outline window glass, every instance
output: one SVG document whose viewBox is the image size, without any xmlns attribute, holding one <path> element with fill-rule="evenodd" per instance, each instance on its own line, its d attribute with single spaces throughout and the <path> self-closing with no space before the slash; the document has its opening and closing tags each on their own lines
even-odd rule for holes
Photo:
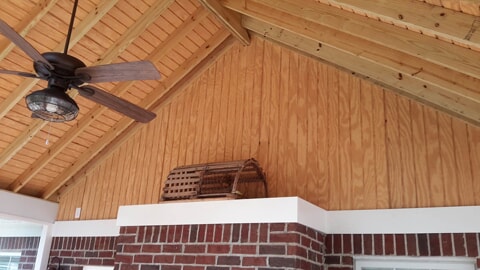
<svg viewBox="0 0 480 270">
<path fill-rule="evenodd" d="M 21 252 L 0 252 L 0 270 L 18 270 L 19 262 L 20 262 Z"/>
</svg>

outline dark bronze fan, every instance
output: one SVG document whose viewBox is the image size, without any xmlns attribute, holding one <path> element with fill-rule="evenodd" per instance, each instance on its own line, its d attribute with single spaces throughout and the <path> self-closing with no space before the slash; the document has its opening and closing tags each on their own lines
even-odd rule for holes
<svg viewBox="0 0 480 270">
<path fill-rule="evenodd" d="M 160 78 L 160 74 L 152 63 L 148 61 L 141 61 L 101 65 L 88 67 L 79 59 L 67 54 L 76 11 L 79 0 L 75 0 L 66 40 L 64 52 L 48 52 L 41 54 L 21 36 L 13 30 L 10 26 L 0 19 L 0 33 L 9 39 L 26 53 L 33 61 L 33 66 L 36 74 L 20 71 L 0 70 L 0 73 L 40 79 L 48 81 L 48 87 L 42 90 L 36 91 L 26 96 L 27 107 L 32 111 L 32 117 L 39 118 L 53 122 L 63 122 L 75 119 L 78 113 L 79 109 L 75 101 L 67 95 L 66 91 L 72 88 L 77 89 L 80 95 L 84 97 L 132 118 L 137 121 L 146 123 L 155 118 L 155 114 L 125 100 L 111 94 L 97 87 L 86 84 L 93 83 L 138 80 L 156 80 Z"/>
</svg>

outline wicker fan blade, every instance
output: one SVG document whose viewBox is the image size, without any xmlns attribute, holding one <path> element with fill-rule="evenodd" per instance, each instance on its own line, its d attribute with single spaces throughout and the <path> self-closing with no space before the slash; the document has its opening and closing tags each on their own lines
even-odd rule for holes
<svg viewBox="0 0 480 270">
<path fill-rule="evenodd" d="M 0 33 L 2 34 L 9 39 L 20 48 L 30 57 L 36 62 L 40 62 L 46 65 L 50 70 L 54 69 L 52 65 L 29 43 L 20 35 L 6 23 L 2 20 L 0 18 Z"/>
<path fill-rule="evenodd" d="M 5 70 L 1 70 L 0 68 L 0 74 L 15 75 L 29 78 L 33 78 L 42 79 L 39 77 L 35 74 L 26 72 L 19 71 Z"/>
<path fill-rule="evenodd" d="M 111 94 L 105 91 L 93 86 L 84 86 L 80 87 L 74 86 L 73 87 L 78 90 L 80 95 L 88 99 L 105 106 L 129 117 L 139 122 L 146 123 L 152 120 L 157 116 L 153 113 L 125 100 Z"/>
<path fill-rule="evenodd" d="M 148 61 L 136 61 L 137 62 L 114 63 L 116 64 L 101 65 L 89 67 L 85 67 L 79 68 L 75 71 L 75 75 L 80 76 L 85 82 L 92 83 L 110 82 L 119 81 L 144 80 L 156 80 L 160 78 L 160 75 L 158 71 L 152 63 Z"/>
</svg>

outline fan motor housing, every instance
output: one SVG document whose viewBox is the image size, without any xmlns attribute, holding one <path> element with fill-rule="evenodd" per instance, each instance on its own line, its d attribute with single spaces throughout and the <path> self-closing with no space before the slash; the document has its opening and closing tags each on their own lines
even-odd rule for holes
<svg viewBox="0 0 480 270">
<path fill-rule="evenodd" d="M 54 79 L 56 85 L 61 84 L 65 84 L 67 85 L 72 84 L 79 85 L 83 83 L 83 82 L 80 78 L 75 76 L 75 69 L 85 67 L 87 66 L 80 60 L 74 57 L 67 54 L 56 52 L 46 52 L 41 55 L 54 67 L 54 70 L 50 70 L 43 64 L 38 62 L 34 62 L 34 68 L 36 72 L 40 77 L 45 79 L 50 80 Z"/>
</svg>

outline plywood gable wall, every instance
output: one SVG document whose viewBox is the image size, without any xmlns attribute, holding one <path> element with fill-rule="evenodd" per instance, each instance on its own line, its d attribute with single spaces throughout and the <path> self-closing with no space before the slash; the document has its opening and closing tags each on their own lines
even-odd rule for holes
<svg viewBox="0 0 480 270">
<path fill-rule="evenodd" d="M 224 55 L 187 89 L 164 108 L 155 120 L 146 126 L 104 162 L 100 164 L 60 198 L 59 220 L 71 220 L 77 206 L 82 208 L 81 219 L 116 218 L 118 205 L 156 203 L 159 199 L 164 180 L 171 169 L 179 165 L 250 158 L 255 157 L 266 170 L 270 196 L 299 196 L 326 209 L 358 209 L 474 205 L 480 205 L 480 129 L 374 85 L 353 75 L 258 38 L 254 37 L 249 47 L 237 45 Z"/>
</svg>

